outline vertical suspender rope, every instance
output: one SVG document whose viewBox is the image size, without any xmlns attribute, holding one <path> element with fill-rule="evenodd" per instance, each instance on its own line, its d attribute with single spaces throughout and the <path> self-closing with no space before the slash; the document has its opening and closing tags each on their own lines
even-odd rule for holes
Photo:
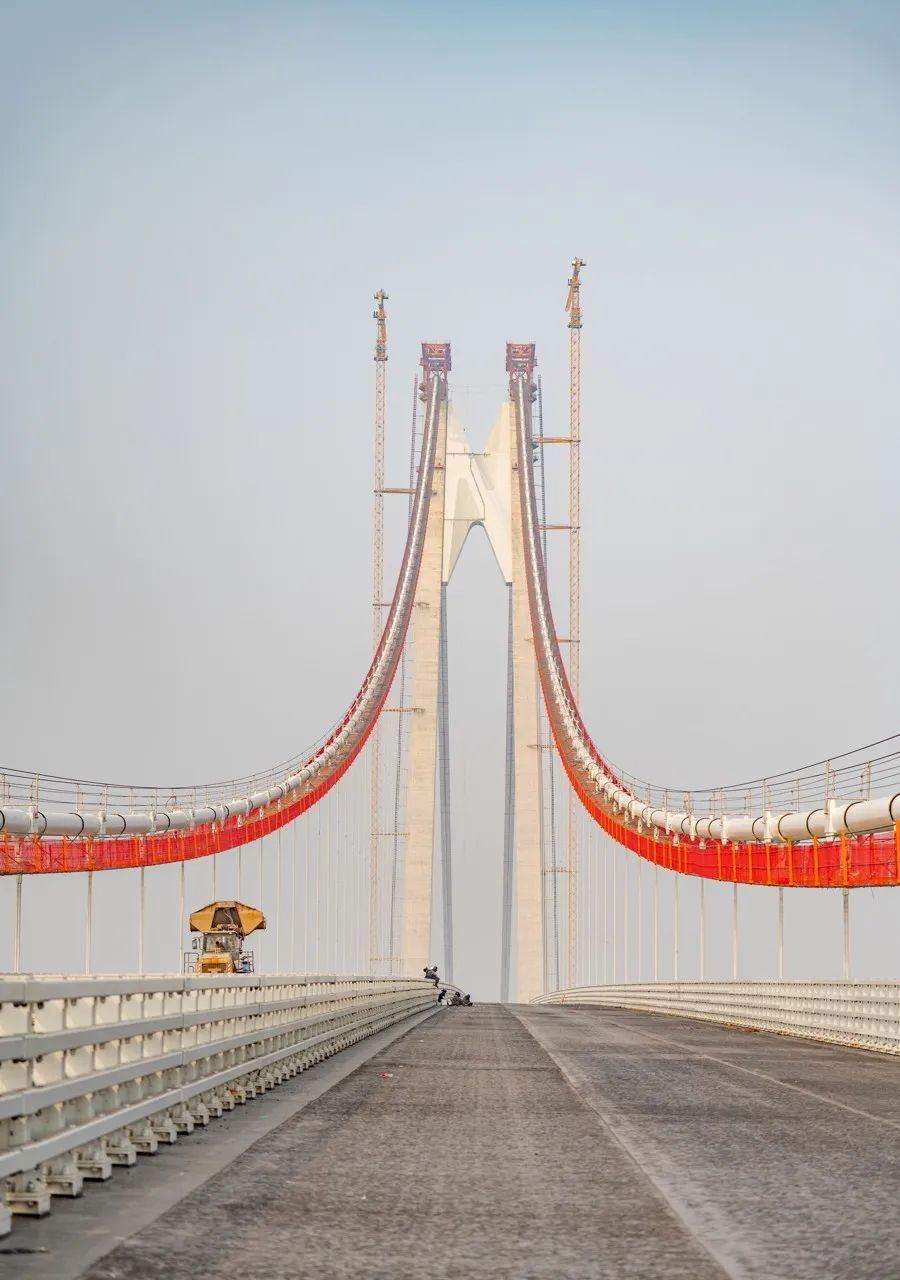
<svg viewBox="0 0 900 1280">
<path fill-rule="evenodd" d="M 179 926 L 178 949 L 178 972 L 182 971 L 184 963 L 183 959 L 184 939 L 185 893 L 185 861 L 181 860 L 179 864 Z"/>
<path fill-rule="evenodd" d="M 281 950 L 280 946 L 282 905 L 281 898 L 282 856 L 283 849 L 282 844 L 282 828 L 279 826 L 276 837 L 276 886 L 275 890 L 276 906 L 275 937 L 275 958 L 274 973 L 281 973 Z"/>
<path fill-rule="evenodd" d="M 454 971 L 453 942 L 451 826 L 450 787 L 449 683 L 449 670 L 447 620 L 447 583 L 441 583 L 441 609 L 439 637 L 438 728 L 438 742 L 440 797 L 443 929 L 444 969 L 448 981 L 452 979 Z"/>
<path fill-rule="evenodd" d="M 14 940 L 13 971 L 17 974 L 21 972 L 22 909 L 23 883 L 23 876 L 20 872 L 16 877 L 16 890 Z"/>
<path fill-rule="evenodd" d="M 510 984 L 515 834 L 515 785 L 513 664 L 512 659 L 513 643 L 512 588 L 508 584 L 508 630 L 507 663 L 504 818 L 502 886 L 501 944 L 501 983 L 500 1000 L 505 1003 L 510 1000 Z"/>
<path fill-rule="evenodd" d="M 87 874 L 85 924 L 84 951 L 84 958 L 85 974 L 90 974 L 92 970 L 92 928 L 93 906 L 93 871 L 89 870 Z"/>
<path fill-rule="evenodd" d="M 630 905 L 629 883 L 630 859 L 627 855 L 623 860 L 623 981 L 628 984 L 630 971 L 629 967 L 630 937 L 629 921 Z"/>
<path fill-rule="evenodd" d="M 296 922 L 296 902 L 297 880 L 296 874 L 297 852 L 297 830 L 299 819 L 295 819 L 291 824 L 291 902 L 290 925 L 290 973 L 297 975 Z"/>
<path fill-rule="evenodd" d="M 673 977 L 676 983 L 679 979 L 679 874 L 676 870 L 673 874 Z"/>
<path fill-rule="evenodd" d="M 654 862 L 653 925 L 653 981 L 657 982 L 659 978 L 659 870 L 658 863 Z"/>
<path fill-rule="evenodd" d="M 145 972 L 145 965 L 146 891 L 145 879 L 146 871 L 145 865 L 141 865 L 139 873 L 139 918 L 138 941 L 138 972 L 142 974 Z"/>
<path fill-rule="evenodd" d="M 264 879 L 264 868 L 263 864 L 264 854 L 264 836 L 260 836 L 258 843 L 259 855 L 259 908 L 265 912 Z M 259 962 L 257 967 L 258 971 L 263 972 L 263 960 L 262 956 L 263 944 L 261 937 L 258 944 L 259 948 Z"/>
</svg>

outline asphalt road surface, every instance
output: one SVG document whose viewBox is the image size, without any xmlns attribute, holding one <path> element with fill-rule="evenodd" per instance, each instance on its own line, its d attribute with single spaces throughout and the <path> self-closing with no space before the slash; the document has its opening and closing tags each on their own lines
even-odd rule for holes
<svg viewBox="0 0 900 1280">
<path fill-rule="evenodd" d="M 210 1280 L 238 1274 L 243 1280 L 356 1280 L 579 1280 L 639 1277 L 747 1277 L 900 1279 L 900 1062 L 859 1051 L 616 1010 L 487 1006 L 439 1013 L 413 1028 L 288 1119 L 82 1273 L 91 1280 Z M 37 1274 L 23 1256 L 16 1278 Z M 98 1204 L 107 1188 L 90 1189 Z M 177 1145 L 189 1157 L 190 1138 Z"/>
</svg>

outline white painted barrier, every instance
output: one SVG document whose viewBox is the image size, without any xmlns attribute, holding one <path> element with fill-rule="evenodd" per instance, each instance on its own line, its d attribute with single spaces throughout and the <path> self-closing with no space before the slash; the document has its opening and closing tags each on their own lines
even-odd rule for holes
<svg viewBox="0 0 900 1280">
<path fill-rule="evenodd" d="M 10 1230 L 10 1213 L 48 1213 L 52 1195 L 78 1196 L 86 1178 L 107 1179 L 115 1165 L 134 1165 L 139 1154 L 147 1154 L 262 1093 L 326 1057 L 398 1021 L 436 1005 L 434 984 L 416 979 L 327 976 L 207 976 L 23 977 L 0 979 L 0 1190 L 0 1235 Z"/>
<path fill-rule="evenodd" d="M 873 982 L 799 982 L 765 981 L 757 982 L 695 982 L 613 985 L 574 988 L 536 997 L 534 1004 L 589 1005 L 640 1010 L 807 1038 L 900 1055 L 900 983 L 891 981 Z"/>
</svg>

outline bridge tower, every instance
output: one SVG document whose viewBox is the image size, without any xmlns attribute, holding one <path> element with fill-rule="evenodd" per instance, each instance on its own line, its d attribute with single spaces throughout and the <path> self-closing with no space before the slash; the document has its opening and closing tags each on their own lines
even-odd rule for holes
<svg viewBox="0 0 900 1280">
<path fill-rule="evenodd" d="M 538 680 L 527 584 L 515 431 L 517 419 L 512 405 L 519 374 L 523 376 L 530 400 L 534 399 L 535 344 L 507 343 L 506 366 L 510 382 L 508 406 L 509 434 L 510 534 L 513 551 L 511 581 L 511 640 L 512 744 L 514 796 L 513 805 L 515 844 L 516 961 L 516 999 L 523 1003 L 544 992 L 544 915 L 542 885 L 541 804 L 541 763 L 538 727 Z"/>
<path fill-rule="evenodd" d="M 413 647 L 413 713 L 410 732 L 410 758 L 417 762 L 407 788 L 407 853 L 402 892 L 401 971 L 414 976 L 432 959 L 430 938 L 436 793 L 440 795 L 444 957 L 445 971 L 452 976 L 452 936 L 447 699 L 446 589 L 472 527 L 483 526 L 508 593 L 508 668 L 506 798 L 503 871 L 501 998 L 527 1000 L 543 991 L 544 941 L 541 875 L 540 757 L 538 749 L 537 681 L 522 546 L 513 403 L 505 399 L 482 452 L 473 452 L 451 402 L 445 403 L 439 456 L 445 464 L 436 474 L 425 553 L 418 586 Z M 535 363 L 533 343 L 508 346 L 508 370 L 526 373 L 529 387 Z M 422 362 L 435 358 L 426 343 Z"/>
<path fill-rule="evenodd" d="M 407 836 L 402 878 L 400 944 L 401 974 L 417 977 L 430 962 L 436 770 L 441 677 L 445 493 L 448 413 L 447 380 L 451 367 L 450 343 L 422 343 L 423 398 L 427 398 L 435 378 L 442 383 L 433 488 L 416 593 L 413 626 L 412 712 L 409 733 L 409 759 L 416 762 L 407 783 Z"/>
</svg>

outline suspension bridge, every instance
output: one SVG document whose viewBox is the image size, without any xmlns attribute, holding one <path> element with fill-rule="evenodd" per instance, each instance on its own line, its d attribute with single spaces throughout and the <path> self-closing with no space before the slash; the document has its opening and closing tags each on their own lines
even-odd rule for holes
<svg viewBox="0 0 900 1280">
<path fill-rule="evenodd" d="M 386 294 L 376 294 L 373 659 L 348 708 L 314 746 L 263 772 L 203 785 L 124 785 L 7 768 L 0 779 L 0 872 L 14 888 L 11 972 L 0 979 L 1 1229 L 19 1249 L 16 1275 L 206 1275 L 226 1233 L 253 1275 L 843 1275 L 857 1231 L 881 1262 L 870 1274 L 900 1274 L 895 1218 L 896 1053 L 900 1051 L 900 985 L 851 980 L 851 891 L 900 884 L 900 754 L 891 740 L 769 777 L 699 791 L 646 782 L 613 763 L 595 745 L 579 706 L 580 670 L 592 661 L 580 630 L 581 269 L 575 258 L 569 283 L 569 419 L 565 435 L 545 435 L 534 344 L 507 343 L 504 397 L 484 449 L 474 451 L 453 405 L 451 344 L 422 343 L 407 485 L 385 484 Z M 424 971 L 439 955 L 442 992 L 455 992 L 454 942 L 467 929 L 453 903 L 448 584 L 473 526 L 485 529 L 507 598 L 506 746 L 502 867 L 500 1005 L 445 1011 Z M 843 978 L 786 982 L 783 971 L 785 890 L 840 891 Z M 202 972 L 185 933 L 201 877 L 208 900 L 257 901 L 268 935 L 254 965 Z M 46 875 L 85 926 L 83 970 L 63 975 L 23 971 L 25 896 Z M 134 972 L 101 975 L 94 966 L 95 891 L 114 870 L 132 877 Z M 777 921 L 777 978 L 767 982 L 739 972 L 740 887 L 765 889 Z M 732 981 L 704 980 L 708 883 L 731 887 Z M 700 980 L 679 980 L 679 887 L 698 884 Z M 551 605 L 546 534 L 557 528 L 569 536 L 569 614 L 560 630 Z M 392 493 L 409 503 L 405 539 L 393 593 L 384 589 L 384 499 Z M 569 511 L 565 524 L 548 522 L 544 456 L 554 444 L 569 449 Z M 154 876 L 177 877 L 178 906 L 171 929 L 147 911 Z M 671 956 L 660 956 L 660 875 L 673 894 Z M 279 1085 L 267 1122 L 228 1116 Z M 171 961 L 157 973 L 146 962 L 162 931 Z M 110 1202 L 83 1192 L 87 1182 L 122 1188 Z M 282 1257 L 303 1255 L 305 1270 L 278 1271 Z"/>
</svg>

